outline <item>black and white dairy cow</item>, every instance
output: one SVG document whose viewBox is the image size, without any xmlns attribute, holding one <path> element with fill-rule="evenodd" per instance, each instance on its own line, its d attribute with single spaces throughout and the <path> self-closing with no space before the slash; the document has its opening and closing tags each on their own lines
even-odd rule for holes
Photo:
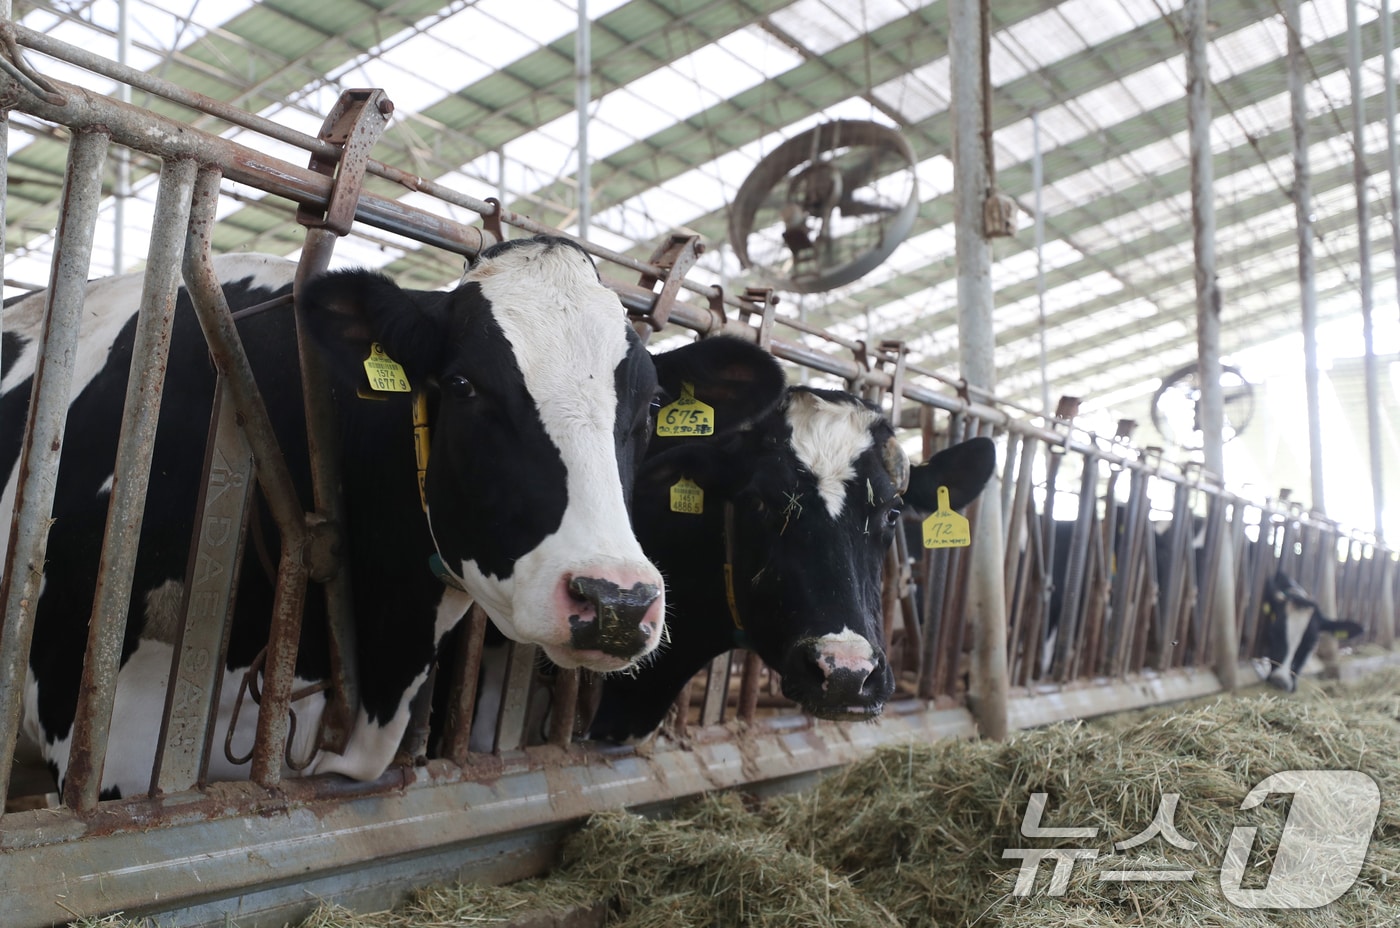
<svg viewBox="0 0 1400 928">
<path fill-rule="evenodd" d="M 628 493 L 648 437 L 657 370 L 585 251 L 564 239 L 539 237 L 490 247 L 452 292 L 406 291 L 374 271 L 335 271 L 308 285 L 300 300 L 333 378 L 347 516 L 348 562 L 354 600 L 362 703 L 344 754 L 317 753 L 307 770 L 374 780 L 391 761 L 407 721 L 409 701 L 424 680 L 439 640 L 476 599 L 507 637 L 538 644 L 557 665 L 615 672 L 648 654 L 662 637 L 665 600 L 661 576 L 644 555 L 629 524 Z M 88 290 L 24 703 L 24 728 L 62 779 L 65 771 L 138 304 L 139 277 L 95 281 Z M 107 758 L 101 782 L 105 798 L 147 790 L 172 650 L 167 607 L 180 600 L 204 450 L 201 436 L 208 424 L 215 374 L 187 297 L 182 290 L 176 319 Z M 311 498 L 293 318 L 286 307 L 241 317 L 239 331 L 303 502 Z M 209 779 L 247 777 L 221 750 L 238 680 L 266 643 L 273 584 L 254 549 L 277 547 L 271 519 L 260 500 L 262 544 L 251 540 L 240 578 Z M 0 509 L 8 520 L 15 492 L 16 464 L 34 367 L 42 297 L 33 296 L 5 309 L 0 469 L 7 481 Z M 276 257 L 241 255 L 215 259 L 231 308 L 250 307 L 289 290 L 296 265 Z M 375 342 L 428 397 L 432 449 L 420 501 L 410 393 L 369 394 L 364 364 Z M 298 684 L 324 679 L 329 671 L 323 597 L 309 596 L 297 665 Z M 302 698 L 291 754 L 300 760 L 312 755 L 323 696 Z M 726 343 L 700 342 L 676 354 L 703 370 L 707 351 L 722 369 Z M 237 753 L 250 747 L 257 710 L 245 705 L 232 741 Z M 458 586 L 445 585 L 428 567 L 435 554 Z"/>
<path fill-rule="evenodd" d="M 686 681 L 714 657 L 737 646 L 751 649 L 781 675 L 783 693 L 817 718 L 866 721 L 879 715 L 896 684 L 885 654 L 881 593 L 884 560 L 905 503 L 930 512 L 937 508 L 937 487 L 949 487 L 951 506 L 961 508 L 977 496 L 993 472 L 996 454 L 991 440 L 978 437 L 944 451 L 912 471 L 887 419 L 875 407 L 848 393 L 791 386 L 773 411 L 746 427 L 667 449 L 655 440 L 635 486 L 634 525 L 645 550 L 666 576 L 670 597 L 669 642 L 633 672 L 607 677 L 589 733 L 595 739 L 619 741 L 646 736 L 659 725 Z M 699 505 L 688 505 L 672 506 L 673 488 L 684 478 L 704 492 Z"/>
<path fill-rule="evenodd" d="M 1282 571 L 1277 571 L 1266 583 L 1262 600 L 1260 619 L 1264 626 L 1261 638 L 1263 654 L 1268 664 L 1266 683 L 1288 692 L 1296 690 L 1299 674 L 1314 650 L 1322 633 L 1330 633 L 1341 639 L 1356 637 L 1363 633 L 1363 627 L 1355 621 L 1330 619 L 1324 616 L 1310 595 Z"/>
</svg>

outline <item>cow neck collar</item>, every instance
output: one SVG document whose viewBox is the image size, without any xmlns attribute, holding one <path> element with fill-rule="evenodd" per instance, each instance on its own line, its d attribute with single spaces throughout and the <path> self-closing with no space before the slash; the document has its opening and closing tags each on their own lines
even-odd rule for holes
<svg viewBox="0 0 1400 928">
<path fill-rule="evenodd" d="M 431 443 L 431 430 L 429 422 L 427 396 L 426 391 L 420 389 L 414 393 L 412 408 L 413 436 L 417 476 L 417 482 L 421 506 L 426 519 L 428 509 L 426 500 L 425 481 Z M 439 552 L 434 550 L 427 561 L 429 569 L 437 580 L 446 586 L 465 593 L 466 589 L 460 579 L 448 569 Z"/>
<path fill-rule="evenodd" d="M 741 619 L 735 594 L 733 565 L 734 556 L 735 513 L 733 501 L 726 501 L 724 507 L 723 539 L 725 560 L 723 567 L 726 600 L 730 616 L 733 624 L 732 639 L 733 646 L 753 650 Z"/>
</svg>

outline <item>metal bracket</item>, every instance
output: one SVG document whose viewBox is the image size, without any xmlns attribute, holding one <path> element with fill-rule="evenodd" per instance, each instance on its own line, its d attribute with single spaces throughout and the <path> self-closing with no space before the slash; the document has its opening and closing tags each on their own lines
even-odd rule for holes
<svg viewBox="0 0 1400 928">
<path fill-rule="evenodd" d="M 899 428 L 901 420 L 903 392 L 908 349 L 906 343 L 902 340 L 885 339 L 880 342 L 877 351 L 877 362 L 882 370 L 888 365 L 892 365 L 890 394 L 890 419 L 895 428 Z"/>
<path fill-rule="evenodd" d="M 739 299 L 738 320 L 756 330 L 756 342 L 760 348 L 770 352 L 774 317 L 774 311 L 779 299 L 772 288 L 747 287 Z M 751 317 L 758 317 L 756 322 L 752 321 Z"/>
<path fill-rule="evenodd" d="M 664 273 L 664 277 L 649 273 L 642 273 L 639 282 L 640 286 L 652 292 L 659 281 L 662 286 L 653 303 L 650 313 L 643 318 L 652 331 L 658 331 L 666 325 L 677 294 L 686 275 L 704 251 L 699 235 L 674 233 L 651 255 L 648 263 Z"/>
<path fill-rule="evenodd" d="M 309 165 L 310 170 L 333 178 L 326 211 L 323 216 L 304 204 L 298 207 L 296 218 L 299 223 L 310 228 L 324 228 L 338 235 L 346 235 L 352 226 L 371 149 L 382 134 L 395 107 L 382 89 L 352 89 L 344 92 L 326 118 L 318 138 L 341 148 L 340 156 L 334 160 L 313 153 Z"/>
<path fill-rule="evenodd" d="M 484 201 L 495 208 L 491 214 L 482 214 L 482 225 L 485 232 L 493 237 L 496 243 L 505 241 L 502 225 L 502 215 L 504 208 L 500 200 L 490 196 Z"/>
</svg>

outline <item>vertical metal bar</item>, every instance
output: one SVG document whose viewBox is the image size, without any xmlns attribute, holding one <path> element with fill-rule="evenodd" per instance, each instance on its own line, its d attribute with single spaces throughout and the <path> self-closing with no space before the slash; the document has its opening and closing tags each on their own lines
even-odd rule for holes
<svg viewBox="0 0 1400 928">
<path fill-rule="evenodd" d="M 591 164 L 589 158 L 589 107 L 591 99 L 591 24 L 589 19 L 586 0 L 578 0 L 578 19 L 575 48 L 575 102 L 578 121 L 578 172 L 578 235 L 582 240 L 588 237 L 591 219 Z"/>
<path fill-rule="evenodd" d="M 443 727 L 444 731 L 442 753 L 459 766 L 466 766 L 470 749 L 470 736 L 476 709 L 477 694 L 484 642 L 488 619 L 482 608 L 474 604 L 469 610 L 462 630 L 460 647 L 452 662 L 452 680 Z"/>
<path fill-rule="evenodd" d="M 1395 85 L 1394 54 L 1395 44 L 1390 6 L 1390 0 L 1380 0 L 1381 38 L 1381 54 L 1383 59 L 1385 120 L 1387 133 L 1388 173 L 1390 189 L 1390 202 L 1393 260 L 1392 272 L 1396 279 L 1396 303 L 1400 305 L 1400 141 L 1397 137 L 1397 106 Z"/>
<path fill-rule="evenodd" d="M 335 537 L 332 547 L 339 559 L 330 576 L 312 578 L 323 581 L 326 602 L 331 680 L 321 724 L 319 746 L 335 753 L 344 753 L 359 706 L 359 676 L 351 584 L 344 557 L 346 516 L 341 491 L 340 438 L 332 401 L 330 384 L 321 355 L 313 346 L 300 300 L 295 302 L 294 311 L 315 510 Z M 323 228 L 308 228 L 293 288 L 298 295 L 305 283 L 328 267 L 337 235 Z"/>
<path fill-rule="evenodd" d="M 1369 200 L 1364 132 L 1365 126 L 1365 110 L 1362 83 L 1362 49 L 1357 0 L 1347 0 L 1347 13 L 1350 86 L 1351 92 L 1353 164 L 1358 242 L 1359 295 L 1364 343 L 1364 372 L 1371 485 L 1373 497 L 1374 531 L 1378 539 L 1384 539 L 1383 455 L 1379 411 L 1379 378 L 1374 342 Z"/>
<path fill-rule="evenodd" d="M 715 725 L 722 721 L 728 694 L 732 652 L 726 652 L 713 659 L 710 663 L 701 714 L 701 726 L 706 727 Z"/>
<path fill-rule="evenodd" d="M 891 667 L 895 674 L 912 664 L 916 675 L 918 671 L 918 662 L 922 653 L 922 637 L 919 620 L 914 602 L 911 569 L 906 537 L 902 527 L 896 531 L 891 548 L 894 562 L 897 605 L 902 621 L 902 629 L 904 633 L 903 667 Z M 886 645 L 887 651 L 892 642 L 887 637 Z"/>
<path fill-rule="evenodd" d="M 43 569 L 73 373 L 82 307 L 101 192 L 101 174 L 109 137 L 96 132 L 78 132 L 70 144 L 56 243 L 45 307 L 45 322 L 32 382 L 32 395 L 17 478 L 17 492 L 0 595 L 4 608 L 4 621 L 0 633 L 0 757 L 12 758 L 20 724 L 26 667 L 43 576 Z M 0 764 L 0 797 L 8 789 L 10 766 Z"/>
<path fill-rule="evenodd" d="M 190 788 L 204 776 L 214 731 L 213 714 L 217 712 L 231 618 L 230 607 L 240 568 L 255 477 L 253 456 L 237 423 L 233 402 L 221 377 L 216 387 L 206 452 L 203 494 L 195 522 L 195 534 L 187 567 L 182 617 L 176 638 L 151 791 L 167 793 Z"/>
<path fill-rule="evenodd" d="M 1005 456 L 1001 477 L 1001 521 L 1000 530 L 1004 547 L 1012 547 L 1010 531 L 1012 509 L 1011 503 L 1016 481 L 1016 469 L 1018 461 L 1018 446 L 1026 440 L 1013 433 L 1007 433 Z"/>
<path fill-rule="evenodd" d="M 1308 148 L 1305 60 L 1302 46 L 1300 0 L 1285 0 L 1284 9 L 1287 32 L 1287 64 L 1292 124 L 1294 179 L 1292 187 L 1297 228 L 1301 317 L 1304 352 L 1306 401 L 1307 405 L 1312 506 L 1316 512 L 1325 512 L 1316 327 L 1317 315 L 1313 229 Z"/>
<path fill-rule="evenodd" d="M 1028 686 L 1032 680 L 1039 677 L 1041 648 L 1044 635 L 1046 597 L 1044 593 L 1049 580 L 1039 526 L 1035 525 L 1026 534 L 1026 547 L 1019 566 L 1015 610 L 1019 616 L 1015 640 L 1020 642 L 1020 661 L 1018 673 L 1014 678 L 1019 686 Z M 1027 500 L 1027 520 L 1036 517 L 1032 500 Z"/>
<path fill-rule="evenodd" d="M 1008 636 L 1011 660 L 1019 662 L 1019 670 L 1012 668 L 1011 679 L 1024 685 L 1023 675 L 1029 646 L 1025 636 L 1026 615 L 1025 608 L 1029 561 L 1025 555 L 1032 539 L 1038 533 L 1029 526 L 1032 498 L 1031 486 L 1034 458 L 1039 442 L 1028 437 L 1020 442 L 1014 492 L 1007 511 L 1010 518 L 1005 532 L 1004 581 L 1008 594 Z"/>
<path fill-rule="evenodd" d="M 580 671 L 576 669 L 559 669 L 556 673 L 551 705 L 551 715 L 547 739 L 550 744 L 561 746 L 566 745 L 572 740 L 580 690 Z"/>
<path fill-rule="evenodd" d="M 497 732 L 497 748 L 501 751 L 515 750 L 524 746 L 526 742 L 530 703 L 539 651 L 538 646 L 512 642 L 509 646 L 510 657 L 503 691 L 500 717 Z"/>
<path fill-rule="evenodd" d="M 756 652 L 746 650 L 744 657 L 736 719 L 746 723 L 753 721 L 756 711 L 760 686 L 760 676 L 762 669 L 762 663 Z"/>
<path fill-rule="evenodd" d="M 1082 591 L 1085 585 L 1088 548 L 1093 519 L 1097 505 L 1096 491 L 1098 459 L 1096 455 L 1089 454 L 1082 457 L 1078 513 L 1072 531 L 1066 567 L 1065 588 L 1061 604 L 1054 662 L 1056 678 L 1063 682 L 1072 660 L 1080 629 Z"/>
<path fill-rule="evenodd" d="M 280 451 L 270 420 L 211 261 L 210 249 L 221 174 L 217 169 L 203 168 L 196 180 L 183 268 L 186 285 L 217 370 L 226 376 L 250 446 L 256 456 L 258 481 L 281 535 L 281 553 L 274 593 L 272 621 L 263 673 L 264 680 L 250 777 L 263 786 L 273 786 L 279 781 L 288 732 L 288 714 L 308 576 L 303 558 L 307 525 L 285 460 Z"/>
<path fill-rule="evenodd" d="M 953 144 L 955 173 L 955 236 L 960 370 L 968 384 L 991 392 L 995 387 L 994 329 L 992 317 L 993 295 L 990 276 L 991 248 L 986 236 L 984 211 L 990 185 L 989 88 L 984 78 L 987 59 L 986 0 L 949 0 L 951 80 L 955 123 Z M 976 696 L 973 708 L 980 736 L 996 740 L 1005 738 L 1008 726 L 1005 596 L 1002 569 L 1000 496 L 998 487 L 989 485 L 974 504 L 977 514 L 965 600 L 974 635 L 971 686 Z"/>
<path fill-rule="evenodd" d="M 1223 402 L 1220 380 L 1220 342 L 1221 298 L 1216 275 L 1212 153 L 1210 145 L 1211 112 L 1208 94 L 1210 84 L 1207 53 L 1208 29 L 1205 0 L 1186 0 L 1184 8 L 1187 42 L 1186 53 L 1191 190 L 1195 268 L 1199 380 L 1201 391 L 1199 407 L 1206 470 L 1218 477 L 1223 476 Z"/>
<path fill-rule="evenodd" d="M 1114 572 L 1110 597 L 1110 612 L 1113 624 L 1109 653 L 1119 675 L 1125 672 L 1126 663 L 1125 656 L 1130 649 L 1138 618 L 1136 611 L 1130 609 L 1137 601 L 1133 595 L 1140 566 L 1145 518 L 1146 475 L 1138 470 L 1130 474 L 1128 499 L 1123 519 L 1124 527 L 1121 540 L 1117 542 L 1117 568 Z M 1104 672 L 1112 672 L 1106 667 Z"/>
<path fill-rule="evenodd" d="M 928 566 L 924 594 L 924 615 L 923 620 L 924 634 L 918 694 L 921 699 L 932 699 L 937 695 L 941 663 L 939 659 L 945 623 L 942 606 L 949 570 L 951 549 L 935 549 L 926 552 Z"/>
<path fill-rule="evenodd" d="M 150 450 L 154 445 L 173 330 L 179 279 L 179 261 L 197 166 L 191 160 L 163 164 L 158 188 L 155 215 L 117 447 L 113 481 L 92 612 L 88 628 L 88 642 L 76 712 L 64 800 L 73 808 L 89 810 L 97 803 L 132 592 L 133 576 L 151 470 Z"/>
<path fill-rule="evenodd" d="M 1047 421 L 1052 414 L 1048 381 L 1048 349 L 1047 344 L 1046 279 L 1043 254 L 1045 235 L 1043 200 L 1044 175 L 1041 131 L 1038 108 L 1031 111 L 1033 139 L 1032 183 L 1034 194 L 1034 246 L 1036 258 L 1036 289 L 1038 313 L 1038 354 L 1042 405 L 1041 410 Z"/>
<path fill-rule="evenodd" d="M 131 189 L 130 174 L 130 150 L 124 146 L 118 146 L 114 152 L 115 166 L 115 176 L 113 188 L 113 250 L 112 273 L 117 276 L 124 272 L 125 204 Z M 130 47 L 129 20 L 129 0 L 118 0 L 117 49 L 117 63 L 123 67 L 127 66 Z M 116 86 L 117 98 L 122 103 L 131 104 L 131 86 L 123 81 L 118 81 Z"/>
</svg>

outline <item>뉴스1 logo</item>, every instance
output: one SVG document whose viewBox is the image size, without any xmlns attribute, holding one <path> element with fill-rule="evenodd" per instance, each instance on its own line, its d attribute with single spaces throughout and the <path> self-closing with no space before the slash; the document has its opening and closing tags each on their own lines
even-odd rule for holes
<svg viewBox="0 0 1400 928">
<path fill-rule="evenodd" d="M 1293 794 L 1266 885 L 1258 889 L 1241 888 L 1244 874 L 1258 828 L 1244 825 L 1233 828 L 1220 872 L 1220 886 L 1226 898 L 1237 907 L 1255 909 L 1313 909 L 1336 900 L 1354 884 L 1362 867 L 1380 806 L 1379 789 L 1367 773 L 1348 770 L 1290 770 L 1266 777 L 1251 790 L 1240 806 L 1241 812 L 1257 808 L 1272 794 Z M 1046 895 L 1063 896 L 1076 861 L 1097 859 L 1098 848 L 1006 848 L 1002 859 L 1021 859 L 1013 895 L 1023 897 L 1031 895 L 1042 860 L 1055 861 Z M 1198 844 L 1181 835 L 1173 824 L 1180 794 L 1164 792 L 1152 823 L 1136 836 L 1113 844 L 1114 850 L 1129 851 L 1157 837 L 1182 850 L 1193 850 Z M 1038 791 L 1028 801 L 1020 830 L 1026 838 L 1091 839 L 1097 836 L 1098 827 L 1041 827 L 1048 794 Z M 1103 870 L 1097 875 L 1100 882 L 1153 882 L 1194 880 L 1195 869 L 1124 870 Z"/>
</svg>

